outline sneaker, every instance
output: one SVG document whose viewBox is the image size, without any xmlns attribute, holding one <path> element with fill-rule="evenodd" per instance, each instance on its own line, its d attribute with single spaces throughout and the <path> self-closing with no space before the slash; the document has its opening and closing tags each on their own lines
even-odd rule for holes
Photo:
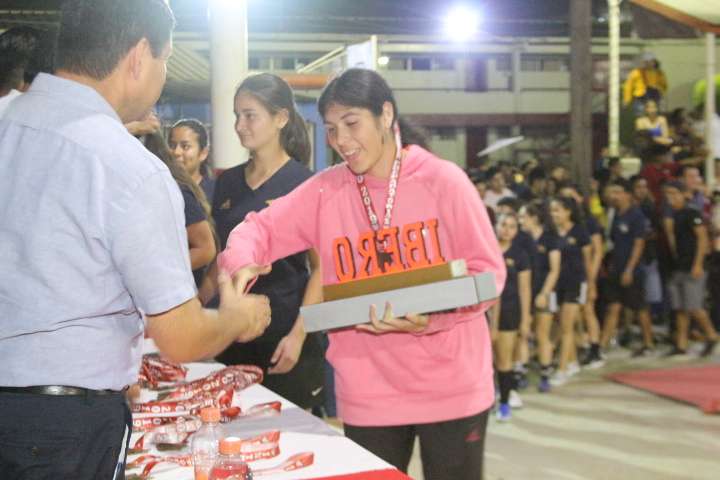
<svg viewBox="0 0 720 480">
<path fill-rule="evenodd" d="M 679 347 L 673 346 L 672 350 L 670 350 L 666 355 L 665 353 L 665 357 L 671 360 L 681 360 L 689 358 L 689 357 L 686 350 L 681 349 L 677 348 Z"/>
<path fill-rule="evenodd" d="M 538 385 L 538 392 L 543 393 L 549 393 L 551 390 L 551 385 L 549 380 L 547 379 L 541 379 L 539 384 Z"/>
<path fill-rule="evenodd" d="M 585 368 L 594 369 L 602 368 L 606 362 L 605 356 L 601 353 L 599 353 L 594 355 L 590 355 L 589 361 L 585 366 Z"/>
<path fill-rule="evenodd" d="M 511 390 L 510 392 L 509 401 L 508 403 L 512 409 L 521 409 L 523 406 L 523 402 L 520 396 L 515 390 Z"/>
<path fill-rule="evenodd" d="M 654 355 L 654 349 L 649 347 L 644 346 L 639 349 L 633 352 L 631 356 L 633 358 L 650 357 Z"/>
<path fill-rule="evenodd" d="M 568 377 L 571 377 L 581 372 L 581 368 L 578 362 L 573 362 L 567 365 L 567 373 Z"/>
<path fill-rule="evenodd" d="M 523 390 L 527 388 L 529 384 L 527 377 L 527 368 L 522 364 L 516 364 L 513 373 L 514 373 L 516 386 L 518 390 Z"/>
<path fill-rule="evenodd" d="M 568 381 L 570 377 L 566 372 L 558 371 L 551 377 L 549 382 L 551 386 L 561 386 L 568 382 Z"/>
<path fill-rule="evenodd" d="M 579 361 L 581 366 L 584 367 L 588 365 L 592 362 L 593 356 L 590 350 L 589 350 L 583 355 L 582 355 Z"/>
<path fill-rule="evenodd" d="M 509 422 L 512 416 L 511 412 L 511 408 L 509 404 L 504 403 L 500 403 L 498 408 L 496 412 L 496 417 L 499 422 Z"/>
<path fill-rule="evenodd" d="M 717 338 L 716 340 L 710 340 L 706 341 L 703 349 L 700 355 L 702 357 L 708 357 L 712 355 L 713 355 L 716 346 L 718 342 Z"/>
</svg>

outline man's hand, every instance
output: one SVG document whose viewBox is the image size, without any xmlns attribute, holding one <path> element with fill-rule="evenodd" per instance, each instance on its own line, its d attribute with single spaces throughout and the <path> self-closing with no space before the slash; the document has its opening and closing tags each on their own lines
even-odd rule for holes
<svg viewBox="0 0 720 480">
<path fill-rule="evenodd" d="M 702 265 L 694 265 L 691 271 L 691 276 L 695 279 L 701 279 L 704 274 L 704 270 Z"/>
<path fill-rule="evenodd" d="M 218 275 L 218 289 L 220 293 L 220 300 L 219 315 L 236 319 L 232 324 L 237 325 L 237 341 L 242 342 L 247 342 L 256 338 L 262 334 L 270 323 L 271 313 L 268 297 L 244 293 L 249 283 L 259 275 L 270 273 L 270 266 L 263 267 L 251 265 L 243 268 L 236 273 L 232 279 L 224 272 Z"/>
<path fill-rule="evenodd" d="M 423 331 L 427 328 L 429 321 L 429 315 L 423 315 L 409 314 L 401 318 L 395 318 L 393 314 L 391 305 L 386 302 L 384 315 L 382 319 L 378 319 L 376 306 L 372 305 L 370 309 L 370 323 L 356 326 L 356 329 L 370 333 L 379 334 L 394 332 L 419 333 Z"/>
<path fill-rule="evenodd" d="M 154 133 L 161 130 L 161 123 L 160 121 L 154 112 L 150 112 L 143 120 L 132 121 L 125 124 L 126 129 L 134 136 L 140 136 Z"/>
</svg>

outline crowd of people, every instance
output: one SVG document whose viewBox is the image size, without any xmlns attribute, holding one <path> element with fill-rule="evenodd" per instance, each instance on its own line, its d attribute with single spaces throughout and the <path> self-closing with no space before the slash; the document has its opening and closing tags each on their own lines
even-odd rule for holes
<svg viewBox="0 0 720 480">
<path fill-rule="evenodd" d="M 543 166 L 531 161 L 517 168 L 506 162 L 467 171 L 496 226 L 497 237 L 504 254 L 508 276 L 500 305 L 491 316 L 499 391 L 498 419 L 510 420 L 512 406 L 523 406 L 517 391 L 527 386 L 527 371 L 531 364 L 538 370 L 538 390 L 545 393 L 566 382 L 582 368 L 597 368 L 605 365 L 606 353 L 617 345 L 632 349 L 632 357 L 664 356 L 670 359 L 688 359 L 690 340 L 702 342 L 699 357 L 713 355 L 720 326 L 720 297 L 714 294 L 720 278 L 720 194 L 705 184 L 702 171 L 706 152 L 702 138 L 694 133 L 690 118 L 680 109 L 673 112 L 671 126 L 659 113 L 654 99 L 644 103 L 645 116 L 636 123 L 636 150 L 642 160 L 642 170 L 625 178 L 619 158 L 605 158 L 594 174 L 586 191 L 570 180 L 569 170 L 562 166 Z"/>
</svg>

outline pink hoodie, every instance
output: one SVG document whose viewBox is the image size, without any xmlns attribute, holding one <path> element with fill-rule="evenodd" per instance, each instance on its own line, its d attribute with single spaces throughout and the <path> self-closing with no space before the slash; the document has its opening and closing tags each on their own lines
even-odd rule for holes
<svg viewBox="0 0 720 480">
<path fill-rule="evenodd" d="M 492 357 L 488 325 L 484 315 L 487 304 L 455 313 L 431 314 L 428 329 L 421 334 L 395 333 L 379 335 L 348 329 L 329 332 L 330 346 L 326 356 L 335 369 L 335 386 L 340 418 L 347 423 L 358 426 L 387 426 L 438 422 L 474 415 L 489 408 L 494 400 Z M 226 249 L 219 257 L 220 269 L 232 273 L 251 263 L 264 265 L 297 252 L 314 248 L 321 257 L 324 284 L 338 283 L 339 279 L 359 278 L 377 270 L 372 255 L 371 230 L 354 175 L 344 164 L 319 173 L 259 213 L 251 213 L 230 234 Z M 452 163 L 438 158 L 418 146 L 409 146 L 403 159 L 392 221 L 398 227 L 385 232 L 406 266 L 465 258 L 470 273 L 494 272 L 499 292 L 503 289 L 506 274 L 504 261 L 486 211 L 475 189 L 462 170 Z M 387 180 L 365 177 L 376 211 L 382 219 L 387 191 Z M 380 316 L 385 306 L 377 305 Z"/>
</svg>

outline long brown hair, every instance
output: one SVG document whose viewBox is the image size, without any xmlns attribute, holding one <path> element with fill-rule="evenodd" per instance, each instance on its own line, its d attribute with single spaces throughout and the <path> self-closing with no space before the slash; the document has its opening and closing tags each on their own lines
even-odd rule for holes
<svg viewBox="0 0 720 480">
<path fill-rule="evenodd" d="M 246 78 L 236 90 L 235 98 L 244 93 L 248 93 L 256 99 L 273 115 L 284 109 L 288 112 L 288 122 L 280 132 L 280 144 L 288 155 L 304 165 L 309 165 L 311 158 L 311 144 L 304 119 L 299 113 L 296 106 L 292 90 L 285 80 L 278 76 L 268 73 L 260 73 Z"/>
<path fill-rule="evenodd" d="M 144 136 L 144 144 L 147 149 L 161 160 L 168 168 L 173 178 L 179 186 L 188 188 L 197 200 L 205 213 L 216 243 L 216 247 L 219 245 L 214 222 L 211 215 L 211 207 L 203 190 L 196 183 L 179 163 L 173 159 L 164 137 L 160 132 L 155 132 Z"/>
</svg>

